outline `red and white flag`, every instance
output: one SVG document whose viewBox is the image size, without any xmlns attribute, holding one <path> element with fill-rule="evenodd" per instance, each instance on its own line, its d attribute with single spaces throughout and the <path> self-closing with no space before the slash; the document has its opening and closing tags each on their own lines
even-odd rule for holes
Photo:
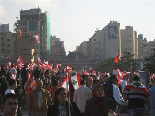
<svg viewBox="0 0 155 116">
<path fill-rule="evenodd" d="M 80 86 L 80 74 L 75 75 L 71 76 L 70 81 L 73 86 L 74 90 L 78 89 Z"/>
<path fill-rule="evenodd" d="M 68 73 L 72 70 L 72 66 L 71 68 L 68 64 L 67 67 L 67 73 Z"/>
<path fill-rule="evenodd" d="M 11 61 L 9 61 L 6 65 L 6 67 L 8 70 L 11 65 Z"/>
<path fill-rule="evenodd" d="M 62 86 L 61 84 L 62 87 L 67 89 L 68 92 L 69 90 L 69 81 L 66 77 L 63 81 Z"/>
<path fill-rule="evenodd" d="M 10 71 L 11 79 L 13 79 L 14 81 L 15 77 L 14 74 L 11 72 Z"/>
<path fill-rule="evenodd" d="M 17 65 L 21 70 L 22 66 L 23 68 L 24 62 L 21 56 L 20 55 L 17 61 Z"/>
<path fill-rule="evenodd" d="M 39 34 L 37 35 L 32 36 L 35 38 L 37 43 L 40 43 L 40 35 Z"/>
</svg>

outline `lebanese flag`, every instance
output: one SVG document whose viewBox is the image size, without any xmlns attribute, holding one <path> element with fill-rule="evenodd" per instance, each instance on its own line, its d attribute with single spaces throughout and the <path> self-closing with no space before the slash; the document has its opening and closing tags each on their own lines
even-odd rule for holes
<svg viewBox="0 0 155 116">
<path fill-rule="evenodd" d="M 20 55 L 17 61 L 17 63 L 19 63 L 23 65 L 24 65 L 24 62 L 21 56 Z"/>
<path fill-rule="evenodd" d="M 6 65 L 6 67 L 8 70 L 11 65 L 11 61 L 9 61 Z"/>
<path fill-rule="evenodd" d="M 79 74 L 71 76 L 70 81 L 73 86 L 74 90 L 78 89 L 80 86 L 80 75 Z"/>
<path fill-rule="evenodd" d="M 133 82 L 132 84 L 126 85 L 123 91 L 124 92 L 126 90 L 131 90 L 136 91 L 142 93 L 146 95 L 150 95 L 148 90 L 145 86 L 141 85 L 137 87 L 134 85 L 133 86 Z"/>
<path fill-rule="evenodd" d="M 10 71 L 11 79 L 13 79 L 14 81 L 15 77 L 14 74 L 11 72 Z"/>
<path fill-rule="evenodd" d="M 61 66 L 61 64 L 56 64 L 56 68 L 59 69 Z"/>
<path fill-rule="evenodd" d="M 68 64 L 67 67 L 67 73 L 68 73 L 72 70 L 72 66 L 71 68 Z"/>
<path fill-rule="evenodd" d="M 69 80 L 66 78 L 65 78 L 61 86 L 62 87 L 67 89 L 68 92 L 69 90 Z"/>
<path fill-rule="evenodd" d="M 44 64 L 47 65 L 48 65 L 49 60 L 48 58 L 46 62 L 44 59 Z"/>
<path fill-rule="evenodd" d="M 29 81 L 31 75 L 30 74 L 27 70 L 27 75 Z"/>
<path fill-rule="evenodd" d="M 35 38 L 37 43 L 40 43 L 40 35 L 39 34 L 37 35 L 32 36 Z"/>
<path fill-rule="evenodd" d="M 155 79 L 155 75 L 153 74 L 152 73 L 151 78 Z"/>
<path fill-rule="evenodd" d="M 22 33 L 19 27 L 18 31 L 19 31 L 20 38 L 22 38 Z"/>
</svg>

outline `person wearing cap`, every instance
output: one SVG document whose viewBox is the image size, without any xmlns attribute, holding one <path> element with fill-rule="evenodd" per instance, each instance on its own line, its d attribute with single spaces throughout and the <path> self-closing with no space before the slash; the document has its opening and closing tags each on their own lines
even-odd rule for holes
<svg viewBox="0 0 155 116">
<path fill-rule="evenodd" d="M 17 81 L 13 79 L 10 79 L 9 82 L 9 88 L 5 91 L 5 95 L 9 93 L 11 93 L 15 94 L 14 90 L 17 88 Z"/>
</svg>

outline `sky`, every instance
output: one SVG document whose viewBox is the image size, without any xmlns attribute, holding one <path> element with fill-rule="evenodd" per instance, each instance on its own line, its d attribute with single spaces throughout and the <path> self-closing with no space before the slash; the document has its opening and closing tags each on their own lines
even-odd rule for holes
<svg viewBox="0 0 155 116">
<path fill-rule="evenodd" d="M 89 38 L 91 38 L 96 30 L 97 29 L 101 30 L 103 28 L 110 22 L 110 20 L 116 21 L 120 23 L 120 28 L 125 30 L 125 26 L 133 26 L 134 31 L 137 31 L 137 35 L 139 34 L 143 34 L 143 37 L 152 42 L 155 38 L 155 0 L 90 0 L 53 0 L 0 0 L 0 24 L 8 24 L 9 22 L 9 27 L 10 31 L 14 32 L 13 29 L 13 25 L 16 21 L 16 17 L 20 17 L 20 10 L 27 10 L 40 7 L 44 13 L 46 11 L 50 13 L 50 29 L 51 35 L 55 35 L 56 37 L 61 39 L 61 41 L 64 41 L 64 44 L 67 55 L 69 51 L 73 51 L 84 41 L 89 41 Z"/>
</svg>

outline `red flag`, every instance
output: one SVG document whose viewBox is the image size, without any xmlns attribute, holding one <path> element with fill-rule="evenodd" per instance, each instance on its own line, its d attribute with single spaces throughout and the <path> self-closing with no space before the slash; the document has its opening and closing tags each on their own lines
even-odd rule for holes
<svg viewBox="0 0 155 116">
<path fill-rule="evenodd" d="M 114 60 L 114 63 L 118 63 L 118 56 L 116 56 Z"/>
<path fill-rule="evenodd" d="M 22 38 L 22 34 L 20 28 L 18 29 L 20 37 L 21 38 Z"/>
<path fill-rule="evenodd" d="M 29 81 L 31 75 L 30 74 L 27 70 L 27 75 Z"/>
</svg>

